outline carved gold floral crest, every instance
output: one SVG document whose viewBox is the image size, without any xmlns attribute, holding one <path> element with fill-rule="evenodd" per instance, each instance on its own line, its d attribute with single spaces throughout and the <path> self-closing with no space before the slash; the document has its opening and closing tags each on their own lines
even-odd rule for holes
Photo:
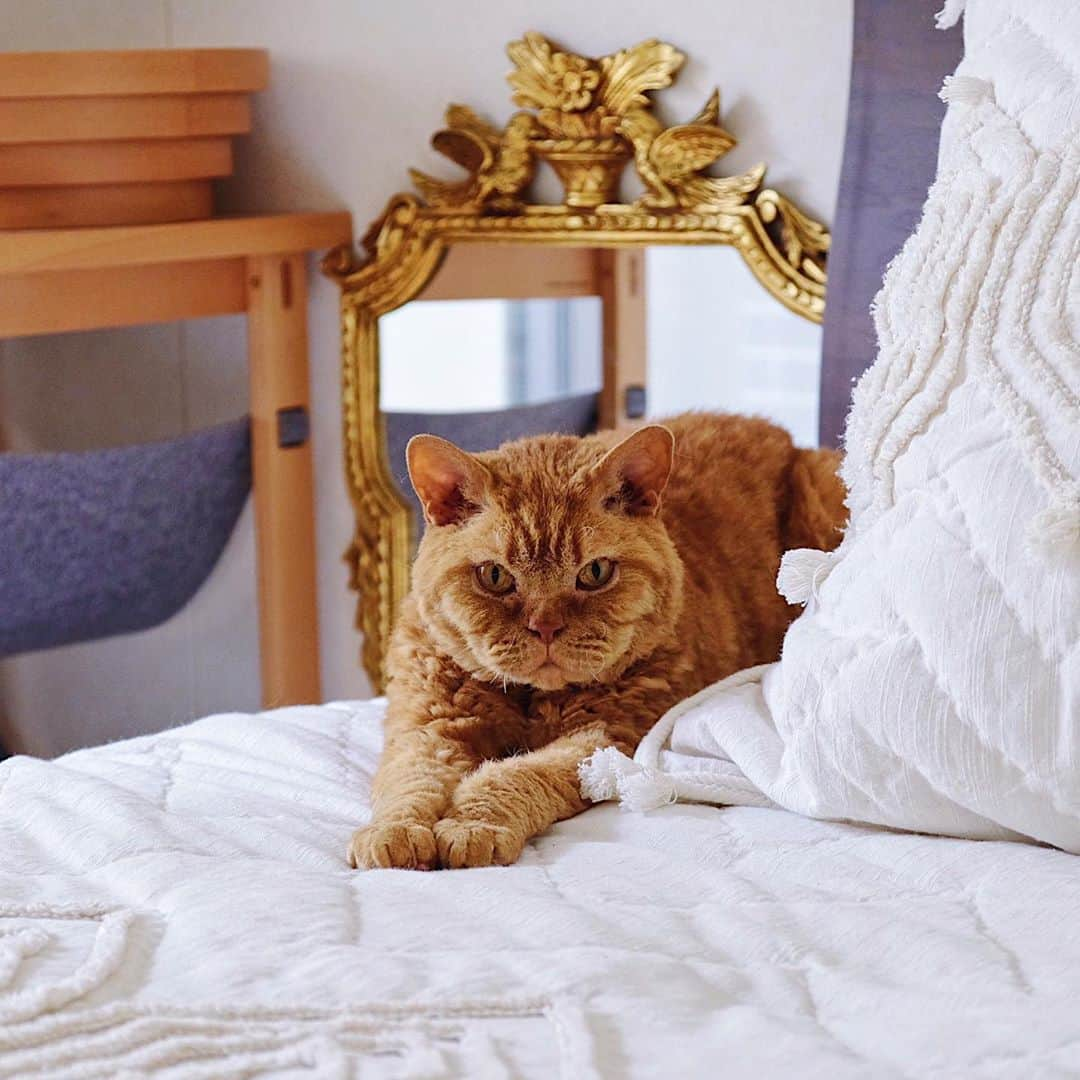
<svg viewBox="0 0 1080 1080">
<path fill-rule="evenodd" d="M 465 243 L 556 244 L 598 248 L 660 244 L 725 244 L 735 247 L 762 285 L 785 306 L 816 323 L 822 320 L 830 232 L 774 189 L 764 187 L 764 163 L 732 176 L 710 172 L 737 141 L 720 123 L 720 93 L 714 91 L 698 114 L 685 123 L 667 126 L 654 113 L 652 94 L 671 85 L 686 57 L 673 46 L 653 39 L 597 59 L 572 54 L 533 32 L 507 46 L 514 68 L 507 77 L 518 109 L 501 129 L 464 105 L 451 105 L 431 145 L 465 172 L 455 180 L 409 171 L 418 194 L 396 194 L 365 236 L 362 256 L 345 247 L 329 254 L 322 267 L 342 289 L 344 412 L 347 477 L 356 515 L 356 532 L 347 556 L 359 594 L 358 624 L 364 635 L 364 664 L 376 687 L 383 687 L 386 646 L 396 610 L 407 590 L 413 531 L 412 514 L 387 465 L 385 430 L 379 407 L 378 317 L 414 299 L 434 276 L 449 246 Z M 530 193 L 539 165 L 553 168 L 564 189 L 562 204 L 538 204 Z M 622 179 L 631 162 L 645 190 L 633 203 L 619 200 Z"/>
</svg>

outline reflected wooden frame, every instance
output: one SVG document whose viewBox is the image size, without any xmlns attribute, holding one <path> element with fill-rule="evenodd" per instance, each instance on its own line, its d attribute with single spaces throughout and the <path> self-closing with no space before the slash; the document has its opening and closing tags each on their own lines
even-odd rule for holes
<svg viewBox="0 0 1080 1080">
<path fill-rule="evenodd" d="M 346 554 L 351 588 L 359 593 L 357 625 L 363 634 L 363 664 L 376 690 L 384 690 L 386 653 L 395 615 L 407 592 L 415 526 L 412 509 L 395 482 L 387 460 L 385 423 L 379 405 L 379 318 L 417 297 L 433 278 L 451 246 L 470 244 L 558 245 L 616 251 L 657 244 L 714 244 L 734 246 L 762 286 L 788 309 L 814 322 L 822 321 L 830 232 L 777 191 L 763 186 L 764 163 L 736 176 L 715 176 L 706 171 L 737 142 L 721 125 L 717 91 L 690 122 L 665 128 L 652 111 L 651 92 L 669 86 L 685 57 L 670 45 L 653 39 L 596 60 L 563 51 L 540 35 L 530 32 L 507 48 L 515 69 L 508 76 L 519 111 L 499 130 L 462 105 L 451 105 L 432 146 L 466 170 L 462 180 L 444 181 L 413 170 L 411 175 L 419 194 L 396 194 L 363 239 L 363 254 L 342 246 L 326 257 L 322 268 L 341 288 L 345 472 L 355 515 L 354 538 Z M 531 203 L 528 191 L 540 161 L 552 166 L 565 188 L 562 205 Z M 614 380 L 606 366 L 600 418 L 603 427 L 626 421 L 614 397 Z M 619 202 L 620 177 L 631 160 L 646 191 L 633 203 Z"/>
</svg>

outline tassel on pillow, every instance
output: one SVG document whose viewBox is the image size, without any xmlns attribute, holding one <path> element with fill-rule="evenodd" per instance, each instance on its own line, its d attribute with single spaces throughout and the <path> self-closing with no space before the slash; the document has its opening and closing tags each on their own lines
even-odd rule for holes
<svg viewBox="0 0 1080 1080">
<path fill-rule="evenodd" d="M 805 604 L 812 598 L 817 599 L 818 591 L 832 569 L 833 554 L 815 549 L 801 548 L 786 552 L 782 558 L 776 581 L 777 591 L 791 604 Z"/>
</svg>

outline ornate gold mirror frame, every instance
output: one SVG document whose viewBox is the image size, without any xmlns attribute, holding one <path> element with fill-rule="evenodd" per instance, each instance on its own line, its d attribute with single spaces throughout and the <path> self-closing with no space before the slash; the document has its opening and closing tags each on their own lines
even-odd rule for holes
<svg viewBox="0 0 1080 1080">
<path fill-rule="evenodd" d="M 760 283 L 787 308 L 817 323 L 823 314 L 829 232 L 774 189 L 763 187 L 764 163 L 736 176 L 716 177 L 706 171 L 737 143 L 721 125 L 718 91 L 689 123 L 667 127 L 653 114 L 650 92 L 668 87 L 686 57 L 672 46 L 653 39 L 597 60 L 565 52 L 535 32 L 507 47 L 515 68 L 507 77 L 521 108 L 500 131 L 460 104 L 448 108 L 445 128 L 432 138 L 434 148 L 466 170 L 466 178 L 448 182 L 411 170 L 419 195 L 396 194 L 363 239 L 363 257 L 345 246 L 330 253 L 322 269 L 341 285 L 345 470 L 356 517 L 355 536 L 346 556 L 351 568 L 350 586 L 359 593 L 357 624 L 363 633 L 363 664 L 377 690 L 385 686 L 385 653 L 396 610 L 407 592 L 413 540 L 413 513 L 387 467 L 385 423 L 380 411 L 378 318 L 415 298 L 432 279 L 451 245 L 478 243 L 557 245 L 602 249 L 659 244 L 721 244 L 735 247 Z M 538 161 L 550 164 L 566 192 L 561 206 L 531 203 L 528 192 Z M 632 204 L 618 201 L 621 175 L 631 159 L 646 192 Z"/>
</svg>

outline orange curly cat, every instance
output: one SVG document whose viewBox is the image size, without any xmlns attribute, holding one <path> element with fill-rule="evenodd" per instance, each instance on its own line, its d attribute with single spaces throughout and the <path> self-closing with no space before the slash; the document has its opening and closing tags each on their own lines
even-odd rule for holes
<svg viewBox="0 0 1080 1080">
<path fill-rule="evenodd" d="M 545 436 L 508 444 L 496 451 L 472 455 L 435 436 L 419 435 L 408 444 L 409 475 L 425 509 L 427 527 L 415 561 L 412 590 L 403 607 L 391 643 L 385 749 L 374 784 L 372 822 L 353 836 L 349 859 L 357 867 L 470 867 L 512 863 L 529 838 L 589 805 L 579 792 L 578 767 L 594 750 L 612 745 L 631 755 L 643 734 L 674 703 L 740 668 L 775 659 L 794 610 L 776 593 L 775 581 L 781 554 L 790 547 L 835 548 L 846 516 L 834 452 L 797 450 L 786 431 L 757 418 L 690 413 L 637 431 L 622 441 L 611 431 L 587 437 Z"/>
</svg>

